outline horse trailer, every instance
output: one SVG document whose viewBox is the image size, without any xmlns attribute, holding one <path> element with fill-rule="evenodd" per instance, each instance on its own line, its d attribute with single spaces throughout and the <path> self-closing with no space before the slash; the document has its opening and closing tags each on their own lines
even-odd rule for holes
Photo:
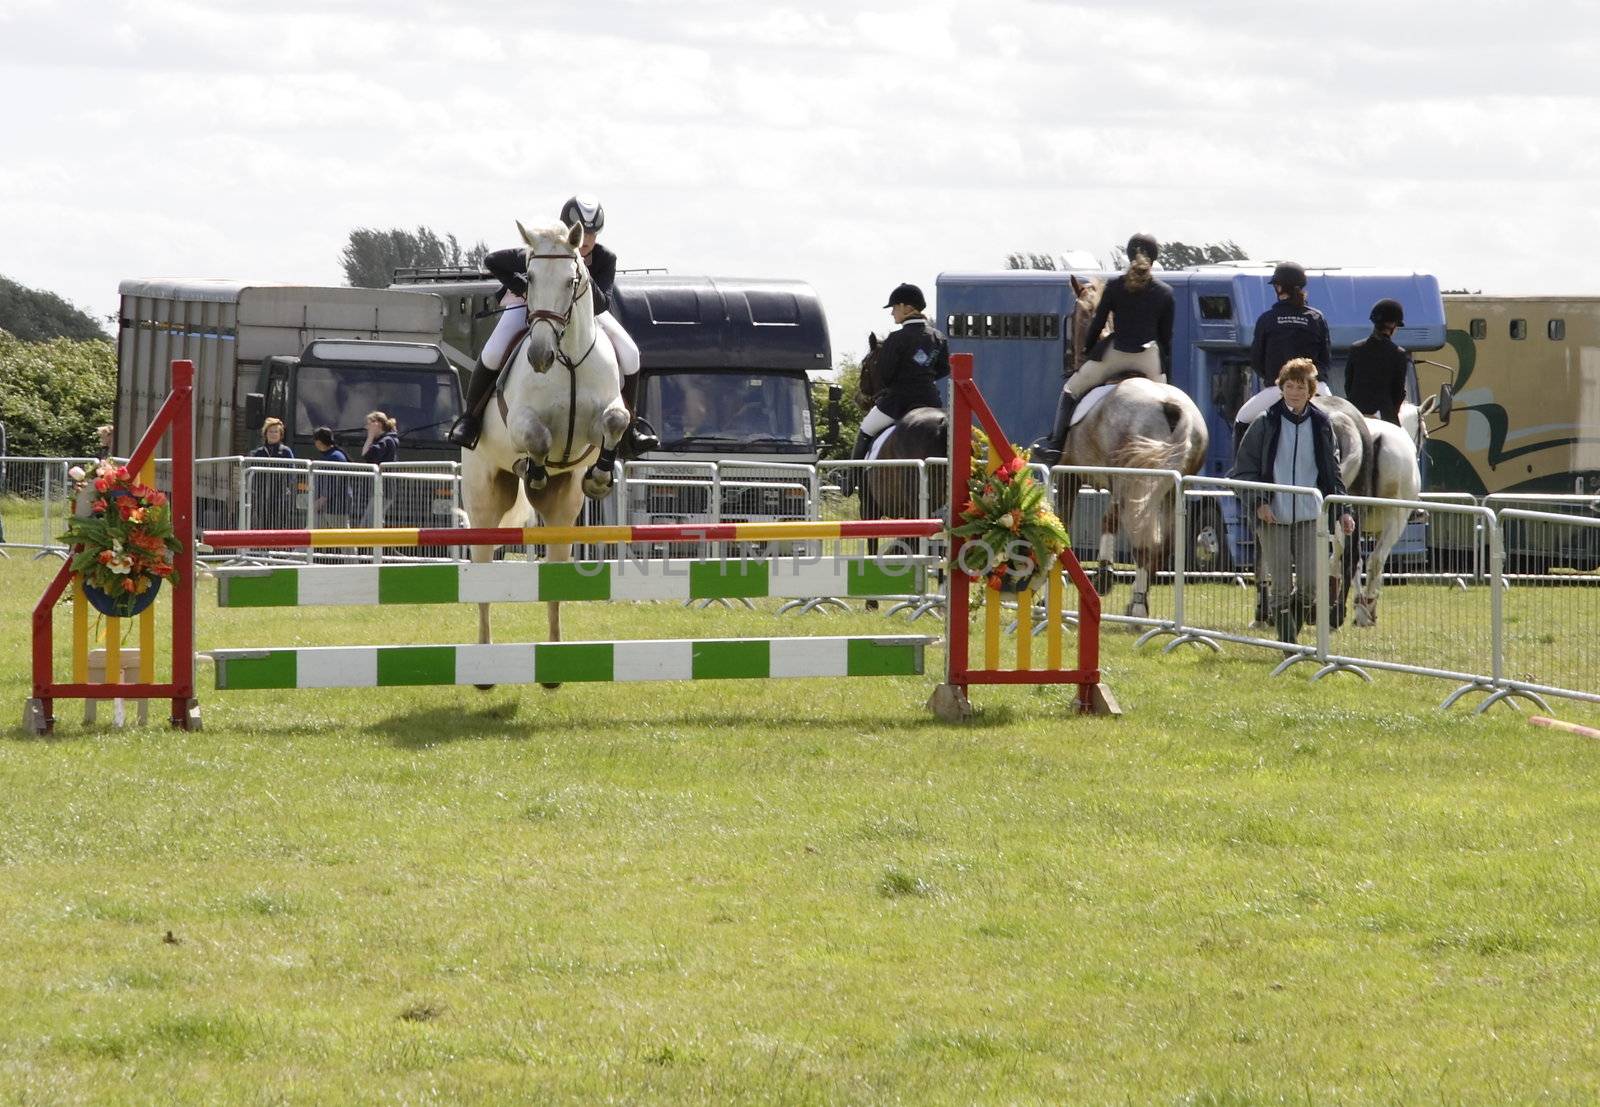
<svg viewBox="0 0 1600 1107">
<path fill-rule="evenodd" d="M 810 394 L 810 375 L 833 367 L 827 319 L 815 291 L 803 281 L 622 273 L 611 292 L 611 310 L 641 350 L 637 416 L 658 435 L 661 444 L 626 465 L 625 506 L 615 497 L 588 504 L 586 522 L 687 523 L 712 521 L 771 521 L 817 518 L 818 494 L 815 472 L 819 437 Z M 498 320 L 500 284 L 475 269 L 410 269 L 397 271 L 395 289 L 435 295 L 444 303 L 443 350 L 459 367 L 469 370 Z"/>
<path fill-rule="evenodd" d="M 951 351 L 975 354 L 975 379 L 1000 421 L 1026 444 L 1048 435 L 1056 401 L 1071 363 L 1070 336 L 1076 297 L 1069 278 L 1109 277 L 1103 272 L 1006 270 L 997 272 L 945 273 L 938 276 L 936 318 L 949 335 Z M 1224 477 L 1233 465 L 1233 421 L 1239 409 L 1260 387 L 1248 365 L 1256 320 L 1275 300 L 1270 265 L 1245 262 L 1157 272 L 1176 295 L 1170 382 L 1192 397 L 1205 420 L 1210 442 L 1199 475 Z M 1335 394 L 1344 395 L 1344 367 L 1350 346 L 1373 332 L 1368 312 L 1378 299 L 1394 298 L 1404 306 L 1406 322 L 1394 340 L 1414 353 L 1438 350 L 1445 345 L 1445 314 L 1437 280 L 1432 275 L 1351 268 L 1309 268 L 1308 301 L 1327 318 L 1334 352 L 1328 382 Z M 1243 566 L 1253 561 L 1253 535 L 1239 518 L 1233 496 L 1202 498 L 1190 517 L 1190 540 L 1206 555 L 1214 545 L 1222 562 Z M 1410 527 L 1395 553 L 1416 556 L 1423 551 L 1423 529 L 1418 523 Z M 1422 401 L 1414 365 L 1406 385 L 1411 404 Z M 1097 529 L 1100 499 L 1089 497 L 1081 504 Z"/>
</svg>

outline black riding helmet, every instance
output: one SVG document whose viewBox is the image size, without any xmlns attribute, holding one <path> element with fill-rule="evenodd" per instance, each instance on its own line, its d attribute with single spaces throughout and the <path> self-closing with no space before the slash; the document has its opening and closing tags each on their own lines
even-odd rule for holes
<svg viewBox="0 0 1600 1107">
<path fill-rule="evenodd" d="M 604 208 L 596 198 L 585 196 L 573 196 L 562 206 L 560 217 L 562 222 L 568 226 L 581 224 L 586 232 L 599 233 L 603 228 L 605 221 Z"/>
<path fill-rule="evenodd" d="M 1155 237 L 1147 233 L 1141 232 L 1131 236 L 1127 243 L 1126 252 L 1130 262 L 1139 254 L 1143 254 L 1152 262 L 1158 261 L 1160 254 L 1160 246 Z"/>
<path fill-rule="evenodd" d="M 1392 324 L 1399 326 L 1404 326 L 1403 306 L 1396 300 L 1389 298 L 1385 298 L 1376 302 L 1371 310 L 1370 319 L 1375 325 Z"/>
<path fill-rule="evenodd" d="M 1282 262 L 1277 264 L 1273 272 L 1270 283 L 1285 289 L 1305 288 L 1307 284 L 1307 277 L 1305 269 L 1300 265 L 1293 262 Z"/>
</svg>

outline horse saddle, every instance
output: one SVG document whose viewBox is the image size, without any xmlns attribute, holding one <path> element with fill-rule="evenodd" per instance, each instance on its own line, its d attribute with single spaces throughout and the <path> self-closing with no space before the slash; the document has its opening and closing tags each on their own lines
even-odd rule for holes
<svg viewBox="0 0 1600 1107">
<path fill-rule="evenodd" d="M 1068 426 L 1075 427 L 1089 415 L 1123 380 L 1128 379 L 1127 374 L 1106 382 L 1093 388 L 1084 396 L 1079 399 Z"/>
</svg>

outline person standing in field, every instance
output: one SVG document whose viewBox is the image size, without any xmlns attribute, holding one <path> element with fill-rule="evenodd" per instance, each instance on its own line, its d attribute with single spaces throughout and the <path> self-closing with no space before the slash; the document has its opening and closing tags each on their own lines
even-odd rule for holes
<svg viewBox="0 0 1600 1107">
<path fill-rule="evenodd" d="M 1339 470 L 1339 454 L 1329 417 L 1310 402 L 1318 372 L 1310 358 L 1294 358 L 1281 368 L 1276 382 L 1282 397 L 1249 425 L 1239 448 L 1231 478 L 1244 481 L 1315 488 L 1325 497 L 1344 494 L 1345 488 Z M 1258 542 L 1258 570 L 1270 574 L 1269 614 L 1275 621 L 1280 641 L 1294 643 L 1314 607 L 1316 577 L 1323 570 L 1324 559 L 1318 556 L 1316 500 L 1303 493 L 1246 489 L 1239 494 L 1254 521 Z M 1346 511 L 1337 522 L 1346 536 L 1353 532 L 1356 520 Z"/>
</svg>

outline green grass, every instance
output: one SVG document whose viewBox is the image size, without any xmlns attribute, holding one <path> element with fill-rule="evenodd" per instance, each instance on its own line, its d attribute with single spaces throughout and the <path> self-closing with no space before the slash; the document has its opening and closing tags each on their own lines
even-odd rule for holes
<svg viewBox="0 0 1600 1107">
<path fill-rule="evenodd" d="M 1600 886 L 1591 869 L 1600 841 L 1599 743 L 1529 727 L 1515 712 L 1439 714 L 1444 681 L 1268 678 L 1269 657 L 1249 651 L 1132 654 L 1129 634 L 1106 636 L 1106 672 L 1127 713 L 1120 721 L 1072 717 L 1066 690 L 976 689 L 982 716 L 966 728 L 934 724 L 921 708 L 934 679 L 510 688 L 213 693 L 202 668 L 203 733 L 86 731 L 67 702 L 55 738 L 0 743 L 0 1102 L 1036 1102 L 1172 1104 L 1594 1102 L 1600 1095 Z M 201 602 L 202 646 L 467 640 L 475 621 L 467 607 L 220 612 Z M 572 604 L 567 637 L 872 633 L 883 619 Z M 4 690 L 17 713 L 27 692 L 26 617 L 47 568 L 0 561 L 11 657 Z M 540 611 L 499 620 L 500 639 L 543 637 Z M 1595 725 L 1600 713 L 1568 704 L 1562 715 Z"/>
</svg>

